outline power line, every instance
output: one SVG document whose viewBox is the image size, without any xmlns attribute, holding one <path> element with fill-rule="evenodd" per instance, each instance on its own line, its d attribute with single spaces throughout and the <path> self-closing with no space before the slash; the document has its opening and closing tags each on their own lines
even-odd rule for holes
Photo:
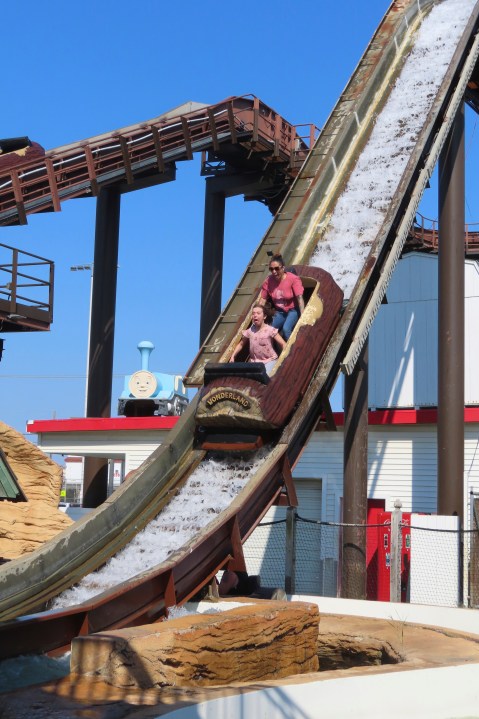
<svg viewBox="0 0 479 719">
<path fill-rule="evenodd" d="M 1 374 L 0 379 L 22 379 L 45 380 L 71 380 L 86 379 L 86 374 L 74 375 L 45 375 L 5 374 Z M 124 374 L 113 374 L 113 378 L 120 377 L 124 377 Z"/>
</svg>

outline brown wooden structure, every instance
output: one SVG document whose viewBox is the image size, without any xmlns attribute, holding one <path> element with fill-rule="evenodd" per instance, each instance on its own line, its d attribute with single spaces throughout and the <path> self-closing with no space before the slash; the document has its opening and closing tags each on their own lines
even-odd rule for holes
<svg viewBox="0 0 479 719">
<path fill-rule="evenodd" d="M 189 103 L 151 120 L 47 151 L 44 157 L 38 157 L 15 167 L 0 167 L 0 225 L 26 224 L 28 214 L 49 211 L 60 211 L 62 201 L 78 197 L 97 196 L 101 188 L 116 185 L 122 193 L 175 179 L 174 166 L 176 161 L 192 160 L 194 152 L 203 152 L 203 175 L 231 174 L 232 167 L 246 171 L 278 169 L 278 185 L 283 186 L 286 176 L 291 181 L 302 165 L 316 132 L 315 126 L 302 126 L 297 130 L 274 110 L 252 95 L 232 97 L 213 105 Z M 270 188 L 271 202 L 274 194 Z"/>
</svg>

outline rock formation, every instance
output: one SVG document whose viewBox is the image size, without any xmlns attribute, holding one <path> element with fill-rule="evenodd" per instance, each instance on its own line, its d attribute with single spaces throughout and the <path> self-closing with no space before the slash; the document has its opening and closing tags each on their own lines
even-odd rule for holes
<svg viewBox="0 0 479 719">
<path fill-rule="evenodd" d="M 27 502 L 0 501 L 0 559 L 14 559 L 32 551 L 70 525 L 72 521 L 67 515 L 57 509 L 62 481 L 62 468 L 14 429 L 0 421 L 0 446 L 26 497 Z"/>
<path fill-rule="evenodd" d="M 317 647 L 319 615 L 317 604 L 303 602 L 262 601 L 220 613 L 184 616 L 160 623 L 99 633 L 75 638 L 72 643 L 71 670 L 73 675 L 94 676 L 117 687 L 146 689 L 165 686 L 188 687 L 208 686 L 282 678 L 293 675 L 318 671 Z"/>
<path fill-rule="evenodd" d="M 318 638 L 318 654 L 322 671 L 344 669 L 360 666 L 381 666 L 385 664 L 395 664 L 401 662 L 401 656 L 394 648 L 391 643 L 381 638 L 360 634 L 351 635 L 335 632 L 321 632 Z"/>
</svg>

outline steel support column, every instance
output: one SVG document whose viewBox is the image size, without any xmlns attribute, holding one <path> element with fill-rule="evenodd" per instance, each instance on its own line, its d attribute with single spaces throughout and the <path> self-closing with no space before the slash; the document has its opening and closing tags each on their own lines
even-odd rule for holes
<svg viewBox="0 0 479 719">
<path fill-rule="evenodd" d="M 464 119 L 464 105 L 458 112 L 439 160 L 439 241 L 438 256 L 439 260 L 438 345 L 438 413 L 437 441 L 438 447 L 438 495 L 437 508 L 438 514 L 447 515 L 457 514 L 463 521 L 464 426 L 464 258 L 465 188 Z"/>
<path fill-rule="evenodd" d="M 368 342 L 366 342 L 352 374 L 345 377 L 344 463 L 343 514 L 343 522 L 360 526 L 343 527 L 341 596 L 345 598 L 366 599 L 366 532 L 364 527 L 367 521 L 367 461 L 368 439 Z"/>
<path fill-rule="evenodd" d="M 223 191 L 217 189 L 215 178 L 206 179 L 203 247 L 203 260 L 201 302 L 200 333 L 200 346 L 202 345 L 221 312 L 222 277 L 223 267 L 224 229 L 225 209 L 225 195 Z"/>
<path fill-rule="evenodd" d="M 91 312 L 87 399 L 87 417 L 111 417 L 111 404 L 116 296 L 121 192 L 115 187 L 101 189 L 97 201 Z M 83 507 L 97 507 L 107 498 L 108 465 L 105 459 L 86 457 L 84 468 Z"/>
<path fill-rule="evenodd" d="M 245 198 L 256 199 L 275 187 L 275 177 L 264 172 L 241 173 L 206 178 L 203 250 L 203 258 L 200 325 L 200 346 L 203 344 L 221 312 L 221 308 L 224 236 L 225 204 L 225 198 L 244 194 Z"/>
</svg>

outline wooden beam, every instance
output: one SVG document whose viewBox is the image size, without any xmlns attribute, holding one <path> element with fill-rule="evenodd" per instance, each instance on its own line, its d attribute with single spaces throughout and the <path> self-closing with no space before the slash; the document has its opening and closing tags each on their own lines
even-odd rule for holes
<svg viewBox="0 0 479 719">
<path fill-rule="evenodd" d="M 331 406 L 329 398 L 326 392 L 322 390 L 319 395 L 326 422 L 326 427 L 328 431 L 337 431 L 336 422 L 335 424 L 334 415 Z"/>
<path fill-rule="evenodd" d="M 18 175 L 18 171 L 12 169 L 11 173 L 12 183 L 19 220 L 20 225 L 27 225 L 27 218 L 21 189 L 20 182 Z"/>
<path fill-rule="evenodd" d="M 128 145 L 126 138 L 124 136 L 120 136 L 119 139 L 125 170 L 127 182 L 130 186 L 134 181 L 129 154 Z"/>
<path fill-rule="evenodd" d="M 259 133 L 259 98 L 254 97 L 253 106 L 253 131 L 252 140 L 254 144 L 258 141 Z"/>
<path fill-rule="evenodd" d="M 90 181 L 91 187 L 91 191 L 93 196 L 97 197 L 99 191 L 96 173 L 95 168 L 95 164 L 91 147 L 87 145 L 84 148 L 85 155 L 88 173 Z"/>
<path fill-rule="evenodd" d="M 158 168 L 159 173 L 164 173 L 165 169 L 165 165 L 164 161 L 162 148 L 161 143 L 160 130 L 155 126 L 151 127 L 155 149 L 155 153 L 157 158 Z"/>
<path fill-rule="evenodd" d="M 282 472 L 283 480 L 285 485 L 286 491 L 287 496 L 289 501 L 289 506 L 296 507 L 298 506 L 298 501 L 291 470 L 291 467 L 288 456 L 285 454 L 283 459 Z"/>
<path fill-rule="evenodd" d="M 246 566 L 241 538 L 237 514 L 234 516 L 231 527 L 231 542 L 233 559 L 228 564 L 228 569 L 232 571 L 246 571 Z"/>
<path fill-rule="evenodd" d="M 61 205 L 59 197 L 55 174 L 53 164 L 53 160 L 50 158 L 45 158 L 44 160 L 47 171 L 47 175 L 48 177 L 54 211 L 61 211 Z"/>
<path fill-rule="evenodd" d="M 231 137 L 232 144 L 237 144 L 237 136 L 236 132 L 235 119 L 233 109 L 233 105 L 231 101 L 227 105 L 227 109 L 228 121 Z"/>
<path fill-rule="evenodd" d="M 190 131 L 187 119 L 182 116 L 181 118 L 181 122 L 183 130 L 186 151 L 187 155 L 187 159 L 189 160 L 193 159 L 193 155 L 191 141 Z"/>
<path fill-rule="evenodd" d="M 220 145 L 219 145 L 216 126 L 216 120 L 215 115 L 213 110 L 210 106 L 207 110 L 208 115 L 210 126 L 209 124 L 213 144 L 213 148 L 215 151 L 219 150 Z"/>
<path fill-rule="evenodd" d="M 164 593 L 165 608 L 167 609 L 176 605 L 176 594 L 174 578 L 173 574 L 173 570 L 169 570 L 167 577 L 167 581 Z"/>
</svg>

